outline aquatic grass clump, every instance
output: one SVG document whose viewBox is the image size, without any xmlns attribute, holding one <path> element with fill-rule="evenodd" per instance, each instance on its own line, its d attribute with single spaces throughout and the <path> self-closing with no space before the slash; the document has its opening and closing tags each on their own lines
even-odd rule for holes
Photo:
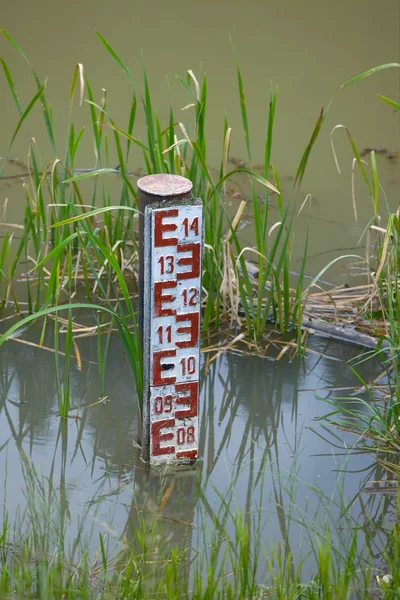
<svg viewBox="0 0 400 600">
<path fill-rule="evenodd" d="M 379 181 L 376 153 L 380 150 L 368 149 L 370 164 L 362 157 L 367 153 L 359 151 L 348 127 L 337 125 L 331 130 L 331 141 L 334 159 L 339 173 L 340 167 L 333 141 L 334 133 L 341 128 L 345 130 L 353 153 L 352 168 L 352 196 L 354 216 L 357 221 L 357 213 L 354 180 L 356 166 L 358 168 L 371 200 L 372 208 L 372 217 L 365 227 L 362 236 L 366 238 L 365 275 L 370 283 L 366 286 L 358 286 L 360 290 L 352 308 L 357 310 L 360 329 L 365 331 L 365 323 L 370 321 L 370 329 L 376 339 L 374 349 L 361 355 L 349 366 L 361 382 L 362 390 L 368 394 L 368 398 L 336 398 L 335 401 L 326 400 L 334 409 L 323 418 L 336 426 L 355 433 L 359 438 L 359 445 L 366 450 L 378 450 L 388 454 L 397 453 L 400 447 L 400 378 L 399 365 L 400 331 L 399 327 L 400 309 L 399 297 L 400 287 L 400 209 L 393 213 L 389 209 L 387 200 L 385 196 L 386 208 L 385 222 L 382 215 L 382 187 Z M 366 382 L 357 372 L 357 365 L 374 360 L 381 361 L 382 371 L 380 377 Z M 400 63 L 388 63 L 368 70 L 347 81 L 341 87 L 352 85 L 384 69 L 391 68 L 400 68 Z M 321 128 L 323 120 L 321 112 L 321 118 L 315 128 L 310 140 L 310 149 L 315 138 Z M 396 110 L 400 110 L 398 103 L 378 94 L 383 101 Z M 382 464 L 386 464 L 391 471 L 399 472 L 389 460 L 379 459 Z M 305 170 L 300 167 L 296 178 L 300 178 Z M 307 161 L 309 153 L 306 149 L 302 162 Z M 390 158 L 394 158 L 400 152 L 390 152 Z M 374 245 L 374 251 L 369 250 Z"/>
<path fill-rule="evenodd" d="M 91 527 L 86 524 L 92 509 L 95 518 L 100 507 L 95 498 L 90 502 L 73 538 L 68 535 L 71 518 L 66 490 L 55 486 L 53 480 L 41 478 L 27 456 L 21 453 L 27 493 L 27 505 L 12 524 L 5 507 L 7 492 L 6 484 L 0 528 L 0 597 L 7 598 L 101 599 L 119 598 L 129 600 L 165 598 L 195 600 L 253 599 L 290 600 L 344 599 L 349 598 L 369 599 L 378 589 L 373 577 L 372 557 L 365 555 L 360 565 L 358 531 L 351 532 L 349 544 L 335 547 L 328 525 L 320 535 L 314 535 L 314 526 L 309 526 L 310 553 L 315 557 L 315 573 L 303 573 L 303 560 L 295 568 L 288 544 L 263 547 L 259 535 L 251 533 L 252 527 L 263 527 L 261 510 L 245 513 L 231 508 L 233 481 L 227 498 L 221 497 L 220 508 L 214 511 L 200 491 L 197 501 L 204 512 L 202 520 L 209 512 L 215 526 L 210 533 L 205 522 L 200 522 L 198 528 L 205 551 L 192 550 L 191 529 L 180 547 L 164 547 L 162 517 L 171 483 L 160 481 L 160 504 L 143 511 L 134 494 L 126 529 L 119 535 L 102 521 L 102 529 L 96 540 L 91 539 Z M 397 528 L 389 538 L 388 551 L 396 553 Z M 228 521 L 234 529 L 228 535 Z M 392 567 L 398 555 L 392 554 Z M 280 518 L 287 520 L 284 510 Z"/>
<path fill-rule="evenodd" d="M 7 159 L 17 135 L 37 103 L 41 103 L 47 131 L 54 158 L 42 167 L 34 142 L 30 146 L 30 164 L 32 187 L 26 186 L 26 213 L 24 234 L 11 267 L 6 252 L 11 234 L 7 228 L 0 255 L 3 287 L 7 276 L 7 290 L 3 290 L 3 303 L 12 303 L 20 311 L 14 292 L 18 261 L 22 255 L 34 266 L 37 283 L 33 295 L 29 277 L 25 280 L 28 297 L 28 314 L 52 305 L 65 293 L 60 274 L 67 271 L 68 246 L 72 248 L 74 280 L 83 281 L 87 296 L 95 271 L 114 279 L 113 269 L 103 268 L 103 259 L 94 246 L 101 244 L 114 254 L 120 267 L 128 260 L 136 269 L 137 253 L 132 262 L 126 251 L 136 253 L 135 211 L 137 207 L 137 194 L 128 165 L 133 150 L 140 151 L 142 158 L 141 174 L 168 173 L 183 175 L 193 182 L 194 195 L 202 199 L 205 207 L 205 248 L 203 282 L 204 291 L 203 328 L 218 327 L 227 321 L 247 330 L 248 335 L 256 341 L 262 338 L 268 322 L 277 322 L 282 333 L 296 329 L 301 320 L 301 296 L 303 265 L 295 293 L 290 287 L 289 268 L 293 227 L 293 212 L 283 204 L 277 173 L 273 169 L 274 183 L 269 182 L 276 101 L 276 91 L 271 94 L 265 148 L 264 175 L 244 166 L 228 170 L 232 130 L 224 119 L 222 153 L 218 177 L 214 177 L 207 161 L 207 141 L 205 135 L 207 104 L 207 78 L 199 82 L 190 69 L 185 79 L 177 77 L 192 102 L 186 108 L 186 123 L 176 118 L 174 110 L 170 105 L 168 124 L 162 124 L 153 104 L 147 73 L 143 66 L 144 93 L 142 103 L 147 137 L 144 141 L 134 134 L 138 105 L 135 81 L 129 68 L 101 34 L 97 32 L 99 40 L 133 86 L 126 128 L 120 126 L 109 114 L 105 90 L 97 103 L 81 63 L 74 68 L 69 97 L 67 143 L 62 162 L 58 157 L 52 115 L 44 86 L 21 48 L 6 31 L 0 30 L 32 71 L 37 91 L 24 111 L 20 104 L 16 85 L 6 62 L 2 62 L 5 78 L 20 118 L 9 145 Z M 233 216 L 229 214 L 225 202 L 226 182 L 236 174 L 246 174 L 252 183 L 252 199 L 257 246 L 253 249 L 243 248 L 237 233 L 247 200 L 243 200 Z M 73 104 L 78 91 L 81 106 L 86 92 L 96 159 L 95 167 L 84 172 L 76 169 L 76 157 L 82 141 L 89 133 L 83 128 L 76 132 L 73 121 Z M 237 67 L 239 98 L 249 161 L 251 150 L 243 77 Z M 268 189 L 278 194 L 280 219 L 278 223 L 270 221 Z M 246 258 L 249 254 L 256 258 L 260 275 L 256 281 L 249 275 Z M 118 208 L 111 207 L 110 185 L 120 185 Z M 111 151 L 118 156 L 118 168 L 108 166 Z M 50 255 L 50 283 L 42 261 Z M 103 296 L 99 284 L 96 288 L 102 302 L 107 302 L 108 285 Z M 81 187 L 92 184 L 92 192 L 82 191 Z M 255 184 L 264 188 L 265 193 L 260 196 Z M 7 163 L 4 159 L 2 171 Z"/>
<path fill-rule="evenodd" d="M 373 278 L 374 282 L 362 309 L 367 317 L 372 313 L 380 312 L 381 332 L 376 349 L 360 356 L 349 366 L 359 379 L 363 389 L 368 393 L 368 402 L 362 398 L 337 398 L 334 402 L 327 401 L 337 409 L 325 416 L 332 423 L 355 433 L 365 442 L 365 448 L 369 450 L 378 450 L 390 454 L 400 452 L 400 373 L 399 369 L 400 347 L 400 307 L 398 299 L 400 292 L 400 222 L 398 213 L 389 215 L 386 229 L 380 228 L 384 235 L 380 250 L 380 262 Z M 377 359 L 381 364 L 380 386 L 378 388 L 374 381 L 365 381 L 357 372 L 358 365 Z M 348 409 L 343 407 L 343 401 L 352 403 Z M 359 408 L 354 407 L 354 403 L 358 403 Z M 340 419 L 335 418 L 340 414 Z"/>
</svg>

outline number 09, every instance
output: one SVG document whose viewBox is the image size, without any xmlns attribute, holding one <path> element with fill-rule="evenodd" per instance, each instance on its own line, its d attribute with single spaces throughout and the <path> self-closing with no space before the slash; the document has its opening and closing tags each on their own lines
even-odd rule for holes
<svg viewBox="0 0 400 600">
<path fill-rule="evenodd" d="M 172 395 L 168 395 L 164 397 L 162 396 L 157 396 L 154 400 L 154 410 L 155 414 L 169 413 L 172 411 L 173 401 L 173 397 Z"/>
</svg>

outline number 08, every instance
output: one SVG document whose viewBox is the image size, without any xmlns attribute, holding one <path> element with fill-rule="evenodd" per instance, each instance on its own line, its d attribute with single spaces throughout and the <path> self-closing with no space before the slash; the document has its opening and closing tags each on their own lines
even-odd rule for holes
<svg viewBox="0 0 400 600">
<path fill-rule="evenodd" d="M 184 427 L 181 427 L 177 429 L 177 444 L 181 446 L 185 444 L 185 442 L 189 444 L 191 444 L 195 442 L 195 428 L 194 426 L 190 426 L 185 429 Z"/>
</svg>

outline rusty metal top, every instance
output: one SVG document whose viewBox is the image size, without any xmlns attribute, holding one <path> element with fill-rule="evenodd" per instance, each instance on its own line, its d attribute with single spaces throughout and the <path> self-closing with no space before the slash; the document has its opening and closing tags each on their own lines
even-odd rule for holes
<svg viewBox="0 0 400 600">
<path fill-rule="evenodd" d="M 183 176 L 168 174 L 153 174 L 155 175 L 150 175 L 140 178 L 137 183 L 139 189 L 143 192 L 150 195 L 154 195 L 162 197 L 170 197 L 188 194 L 192 189 L 193 185 L 191 181 Z"/>
</svg>

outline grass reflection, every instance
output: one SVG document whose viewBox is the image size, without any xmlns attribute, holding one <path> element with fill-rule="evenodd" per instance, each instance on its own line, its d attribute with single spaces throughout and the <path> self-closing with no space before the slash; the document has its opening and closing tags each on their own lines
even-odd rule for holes
<svg viewBox="0 0 400 600">
<path fill-rule="evenodd" d="M 396 514 L 395 497 L 359 491 L 385 479 L 385 469 L 372 461 L 346 459 L 344 438 L 323 427 L 311 431 L 303 424 L 326 408 L 301 390 L 315 386 L 332 388 L 343 382 L 346 364 L 329 361 L 329 350 L 285 364 L 227 353 L 207 365 L 207 376 L 202 372 L 200 461 L 195 472 L 152 474 L 132 449 L 136 436 L 136 404 L 129 399 L 119 366 L 118 347 L 111 338 L 105 381 L 98 381 L 98 368 L 86 359 L 98 352 L 95 338 L 81 347 L 84 368 L 71 371 L 72 404 L 79 406 L 78 417 L 62 421 L 54 418 L 57 401 L 50 372 L 41 380 L 30 370 L 29 353 L 45 354 L 18 344 L 8 345 L 0 365 L 0 424 L 2 435 L 1 465 L 8 465 L 8 476 L 4 493 L 0 552 L 4 574 L 0 590 L 5 595 L 13 588 L 26 595 L 34 587 L 47 597 L 126 598 L 160 597 L 221 598 L 229 597 L 316 598 L 332 589 L 338 599 L 350 594 L 366 598 L 359 590 L 373 589 L 373 574 L 380 570 L 385 547 L 393 542 L 386 514 Z M 14 510 L 9 496 L 18 481 L 26 496 L 19 511 Z M 111 400 L 107 403 L 92 403 L 103 385 Z M 326 463 L 328 451 L 333 453 L 337 473 Z M 91 407 L 83 410 L 81 399 L 83 390 Z M 28 388 L 30 392 L 28 405 L 19 403 Z M 326 487 L 323 469 L 329 470 L 330 486 Z M 53 402 L 49 402 L 45 390 L 53 389 Z"/>
</svg>

